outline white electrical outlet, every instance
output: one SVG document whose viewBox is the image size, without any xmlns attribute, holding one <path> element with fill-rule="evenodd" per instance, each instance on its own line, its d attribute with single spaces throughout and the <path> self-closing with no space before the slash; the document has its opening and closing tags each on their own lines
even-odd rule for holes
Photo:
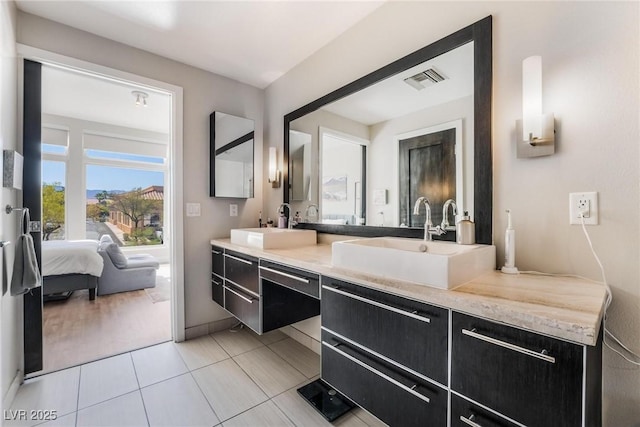
<svg viewBox="0 0 640 427">
<path fill-rule="evenodd" d="M 578 225 L 582 223 L 580 216 L 582 212 L 584 219 L 584 223 L 587 225 L 598 225 L 598 201 L 597 192 L 579 192 L 577 193 L 570 193 L 569 198 L 569 204 L 570 224 L 576 224 Z"/>
<path fill-rule="evenodd" d="M 238 215 L 238 205 L 236 204 L 230 204 L 230 216 L 233 217 L 237 217 Z"/>
</svg>

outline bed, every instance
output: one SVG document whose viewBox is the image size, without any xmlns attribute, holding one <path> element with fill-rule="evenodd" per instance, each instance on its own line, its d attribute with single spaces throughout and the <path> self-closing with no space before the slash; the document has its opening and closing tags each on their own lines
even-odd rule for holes
<svg viewBox="0 0 640 427">
<path fill-rule="evenodd" d="M 97 285 L 103 269 L 103 259 L 98 253 L 99 242 L 95 240 L 55 240 L 42 242 L 42 259 L 43 293 L 45 301 L 68 298 L 74 290 L 88 289 L 90 301 L 95 299 Z"/>
</svg>

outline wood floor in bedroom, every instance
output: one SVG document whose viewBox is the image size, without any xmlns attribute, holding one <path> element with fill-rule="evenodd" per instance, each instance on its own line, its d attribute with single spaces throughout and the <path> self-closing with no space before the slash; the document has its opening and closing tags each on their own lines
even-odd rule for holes
<svg viewBox="0 0 640 427">
<path fill-rule="evenodd" d="M 76 291 L 67 301 L 54 301 L 45 303 L 43 310 L 43 324 L 44 372 L 51 372 L 171 340 L 171 312 L 169 300 L 154 302 L 154 297 L 143 290 L 126 292 L 96 297 L 95 301 L 89 301 L 88 290 Z M 168 279 L 168 267 L 163 265 L 158 273 L 158 280 Z"/>
</svg>

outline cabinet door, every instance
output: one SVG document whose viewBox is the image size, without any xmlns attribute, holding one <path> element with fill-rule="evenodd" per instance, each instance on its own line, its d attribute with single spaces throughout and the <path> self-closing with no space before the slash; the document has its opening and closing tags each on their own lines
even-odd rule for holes
<svg viewBox="0 0 640 427">
<path fill-rule="evenodd" d="M 391 359 L 412 370 L 428 377 L 444 385 L 448 385 L 448 310 L 330 278 L 322 277 L 322 327 L 353 341 L 371 351 Z"/>
<path fill-rule="evenodd" d="M 223 248 L 212 245 L 212 273 L 216 275 L 220 278 L 224 278 L 224 250 Z"/>
<path fill-rule="evenodd" d="M 319 274 L 306 271 L 296 268 L 268 261 L 260 260 L 260 276 L 278 284 L 319 299 L 320 298 L 319 285 Z"/>
<path fill-rule="evenodd" d="M 452 328 L 452 358 L 451 385 L 452 389 L 514 420 L 531 427 L 539 426 L 544 427 L 558 426 L 565 427 L 582 425 L 582 407 L 583 347 L 530 332 L 454 312 Z"/>
<path fill-rule="evenodd" d="M 212 274 L 211 282 L 212 290 L 212 300 L 221 306 L 224 307 L 224 295 L 223 280 L 214 274 Z"/>
<path fill-rule="evenodd" d="M 516 427 L 517 425 L 505 419 L 501 416 L 487 410 L 452 393 L 451 400 L 451 427 Z"/>
<path fill-rule="evenodd" d="M 322 379 L 349 398 L 390 426 L 428 426 L 432 427 L 447 426 L 447 390 L 396 368 L 382 360 L 371 357 L 325 331 L 322 331 Z"/>
<path fill-rule="evenodd" d="M 225 309 L 229 311 L 243 323 L 259 334 L 261 333 L 260 326 L 260 300 L 252 295 L 233 285 L 225 281 L 224 290 Z"/>
<path fill-rule="evenodd" d="M 232 251 L 225 250 L 224 256 L 225 262 L 225 279 L 250 291 L 256 295 L 260 294 L 259 288 L 258 267 L 258 259 L 247 255 Z"/>
</svg>

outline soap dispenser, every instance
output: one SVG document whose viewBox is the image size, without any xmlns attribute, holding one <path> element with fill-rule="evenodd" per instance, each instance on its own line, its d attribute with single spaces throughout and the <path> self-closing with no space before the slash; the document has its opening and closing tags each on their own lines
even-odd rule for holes
<svg viewBox="0 0 640 427">
<path fill-rule="evenodd" d="M 471 220 L 469 216 L 468 211 L 464 211 L 464 214 L 460 220 L 456 224 L 456 242 L 459 244 L 467 245 L 475 243 L 475 223 Z"/>
</svg>

